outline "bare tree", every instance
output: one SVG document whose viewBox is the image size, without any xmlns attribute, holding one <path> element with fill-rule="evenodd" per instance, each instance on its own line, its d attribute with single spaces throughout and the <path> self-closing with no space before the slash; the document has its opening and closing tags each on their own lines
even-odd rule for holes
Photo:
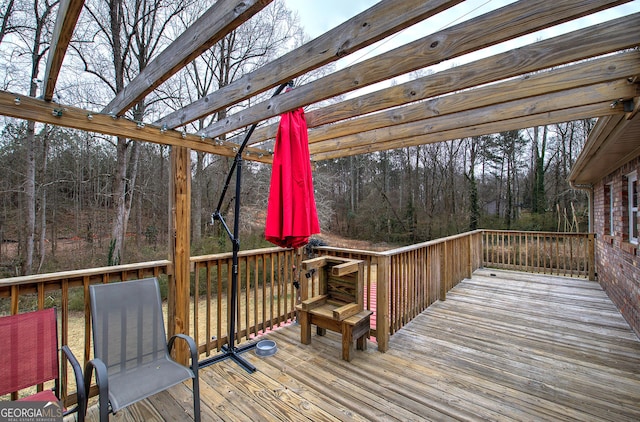
<svg viewBox="0 0 640 422">
<path fill-rule="evenodd" d="M 547 147 L 547 141 L 548 129 L 546 125 L 542 129 L 542 134 L 540 134 L 540 128 L 537 126 L 533 128 L 534 134 L 532 141 L 532 159 L 534 160 L 532 168 L 533 172 L 533 182 L 531 206 L 534 213 L 544 213 L 546 206 L 545 181 L 545 175 L 547 167 L 545 164 L 545 158 Z"/>
<path fill-rule="evenodd" d="M 3 0 L 0 6 L 0 44 L 1 44 L 6 34 L 12 33 L 15 29 L 12 23 L 12 15 L 14 11 L 15 0 Z"/>
<path fill-rule="evenodd" d="M 465 175 L 468 182 L 469 190 L 469 230 L 475 230 L 479 227 L 480 211 L 477 182 L 476 177 L 476 166 L 478 161 L 479 151 L 482 147 L 484 137 L 480 136 L 470 138 L 467 143 L 469 168 L 468 172 Z"/>
<path fill-rule="evenodd" d="M 127 83 L 146 67 L 151 60 L 162 48 L 167 40 L 163 35 L 168 29 L 169 24 L 185 7 L 188 1 L 141 0 L 106 0 L 94 7 L 86 6 L 96 28 L 94 36 L 103 40 L 104 45 L 108 46 L 109 58 L 99 55 L 102 50 L 94 48 L 91 53 L 85 50 L 79 49 L 85 66 L 84 70 L 94 75 L 101 81 L 115 94 L 121 92 Z M 111 233 L 109 264 L 113 265 L 121 262 L 124 256 L 125 236 L 133 202 L 140 157 L 139 147 L 135 140 L 119 137 L 115 141 L 117 164 L 113 179 L 113 202 L 115 210 Z M 142 99 L 134 105 L 130 116 L 134 121 L 142 122 L 154 98 Z M 111 68 L 105 65 L 108 60 L 111 64 Z"/>
<path fill-rule="evenodd" d="M 48 44 L 52 27 L 52 13 L 58 2 L 36 1 L 28 7 L 21 4 L 24 22 L 12 23 L 12 14 L 15 10 L 16 4 L 9 0 L 5 13 L 2 18 L 2 39 L 9 33 L 15 32 L 14 41 L 8 54 L 22 64 L 27 71 L 12 69 L 6 74 L 8 79 L 5 85 L 12 85 L 19 86 L 27 91 L 28 95 L 34 97 L 38 96 L 39 82 L 39 76 L 44 57 L 48 50 Z M 47 160 L 46 145 L 37 140 L 36 129 L 44 127 L 32 121 L 27 121 L 23 141 L 24 160 L 21 202 L 22 212 L 24 223 L 21 228 L 20 245 L 20 273 L 27 276 L 33 272 L 35 244 L 36 238 L 43 238 L 46 227 L 44 218 L 40 218 L 40 226 L 37 221 L 37 207 L 44 209 L 46 197 L 37 198 L 37 170 L 39 166 L 45 164 L 38 159 Z M 30 81 L 24 86 L 24 80 Z M 45 126 L 42 132 L 46 132 Z"/>
<path fill-rule="evenodd" d="M 300 28 L 297 20 L 282 2 L 274 2 L 257 15 L 227 35 L 183 70 L 175 82 L 169 81 L 162 90 L 167 93 L 163 101 L 171 108 L 177 109 L 231 83 L 272 59 L 300 40 Z M 192 241 L 196 249 L 200 243 L 207 216 L 212 210 L 212 204 L 205 204 L 206 190 L 213 188 L 218 194 L 230 164 L 229 158 L 214 157 L 198 151 L 195 155 L 192 190 Z M 224 109 L 213 115 L 199 119 L 190 125 L 195 131 L 200 131 L 215 121 L 226 118 L 228 110 Z M 191 23 L 186 19 L 176 24 L 175 30 L 179 31 Z M 234 198 L 229 198 L 221 211 L 225 214 Z M 192 17 L 201 12 L 202 5 L 195 4 L 193 9 L 198 12 L 186 18 Z"/>
</svg>

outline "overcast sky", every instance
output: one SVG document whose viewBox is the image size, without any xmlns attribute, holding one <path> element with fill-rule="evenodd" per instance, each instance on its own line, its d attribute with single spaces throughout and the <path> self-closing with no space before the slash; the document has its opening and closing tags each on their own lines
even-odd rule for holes
<svg viewBox="0 0 640 422">
<path fill-rule="evenodd" d="M 467 0 L 432 18 L 415 25 L 389 37 L 366 49 L 361 50 L 336 62 L 338 69 L 369 58 L 430 34 L 514 2 L 516 0 Z M 290 10 L 297 12 L 306 33 L 313 39 L 376 4 L 378 0 L 283 0 Z M 640 0 L 635 0 L 629 3 L 596 14 L 523 37 L 489 48 L 491 54 L 495 54 L 537 41 L 566 33 L 584 27 L 634 13 L 640 12 Z M 489 55 L 485 50 L 454 59 L 455 64 L 462 64 Z M 429 69 L 437 72 L 451 67 L 451 63 L 445 62 Z M 388 86 L 391 82 L 386 82 L 364 89 L 368 91 Z M 399 83 L 404 82 L 407 78 L 399 77 L 394 80 Z"/>
<path fill-rule="evenodd" d="M 302 25 L 307 33 L 313 38 L 340 24 L 377 3 L 377 0 L 283 0 L 288 8 L 298 12 Z M 469 18 L 506 5 L 514 2 L 516 0 L 467 0 L 446 11 L 437 18 L 437 25 L 431 29 L 441 29 Z M 595 21 L 602 21 L 640 11 L 640 0 L 634 0 L 629 3 L 611 9 L 576 22 Z M 404 32 L 418 32 L 420 24 L 415 27 L 409 28 Z M 581 23 L 573 23 L 575 27 Z"/>
<path fill-rule="evenodd" d="M 345 66 L 361 60 L 366 59 L 406 43 L 454 25 L 474 17 L 514 2 L 514 0 L 467 0 L 430 19 L 417 24 L 400 32 L 380 42 L 372 49 L 355 53 L 341 62 L 339 67 Z M 377 3 L 375 0 L 280 0 L 285 2 L 288 8 L 298 13 L 300 21 L 306 32 L 312 39 L 335 27 Z M 640 12 L 640 0 L 635 0 L 629 3 L 571 22 L 526 36 L 508 43 L 498 50 L 503 51 L 538 40 L 555 36 L 583 27 L 633 13 Z"/>
</svg>

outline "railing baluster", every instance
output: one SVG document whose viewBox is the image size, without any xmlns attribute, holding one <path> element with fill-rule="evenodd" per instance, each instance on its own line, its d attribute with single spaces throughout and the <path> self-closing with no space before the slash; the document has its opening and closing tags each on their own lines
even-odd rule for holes
<svg viewBox="0 0 640 422">
<path fill-rule="evenodd" d="M 61 320 L 60 327 L 61 325 L 60 342 L 61 345 L 67 345 L 69 341 L 69 285 L 68 280 L 63 280 L 61 286 L 61 310 L 60 314 Z M 61 398 L 66 401 L 68 391 L 67 363 L 67 359 L 61 359 L 60 378 L 61 376 Z M 42 309 L 44 304 L 44 295 L 42 295 L 42 304 L 39 303 L 39 309 Z M 40 289 L 44 294 L 44 285 L 41 289 L 39 287 L 38 297 L 40 294 Z M 40 296 L 37 300 L 40 302 Z"/>
<path fill-rule="evenodd" d="M 525 271 L 529 271 L 529 249 L 530 237 L 528 233 L 525 233 Z"/>
<path fill-rule="evenodd" d="M 193 333 L 191 334 L 196 344 L 200 344 L 199 321 L 198 315 L 199 315 L 198 309 L 199 303 L 199 294 L 200 274 L 202 269 L 202 265 L 200 262 L 196 262 L 194 266 L 194 286 L 192 294 L 193 296 Z"/>
<path fill-rule="evenodd" d="M 263 332 L 266 330 L 267 312 L 266 314 L 267 304 L 267 298 L 266 294 L 267 288 L 267 257 L 271 262 L 270 255 L 264 255 L 262 262 L 263 271 L 262 282 L 262 324 L 261 328 Z"/>
<path fill-rule="evenodd" d="M 211 310 L 212 294 L 212 275 L 211 277 L 212 270 L 210 262 L 206 262 L 205 268 L 206 274 L 206 290 L 205 313 L 205 352 L 206 356 L 210 356 L 211 352 L 212 342 L 212 333 L 211 326 L 212 314 Z"/>
<path fill-rule="evenodd" d="M 90 279 L 87 275 L 82 278 L 83 286 L 84 310 L 84 335 L 85 341 L 83 353 L 83 368 L 87 363 L 91 358 L 91 331 L 90 308 L 89 291 Z"/>
<path fill-rule="evenodd" d="M 244 278 L 245 282 L 245 291 L 244 295 L 245 299 L 245 324 L 246 332 L 245 339 L 248 340 L 250 339 L 251 326 L 250 323 L 250 305 L 251 289 L 250 285 L 251 277 L 251 268 L 250 264 L 251 260 L 251 257 L 247 257 L 243 260 L 244 264 L 245 276 Z"/>
<path fill-rule="evenodd" d="M 253 273 L 254 286 L 253 289 L 253 302 L 254 300 L 253 312 L 254 334 L 257 336 L 259 333 L 259 325 L 258 310 L 259 302 L 258 298 L 259 284 L 259 275 L 260 273 L 259 268 L 259 264 L 261 260 L 261 256 L 256 256 L 254 260 Z"/>
<path fill-rule="evenodd" d="M 273 253 L 275 254 L 271 254 L 271 267 L 270 276 L 271 274 L 270 281 L 270 301 L 269 299 L 270 304 L 269 325 L 269 329 L 273 329 L 274 309 L 274 298 L 275 278 L 276 264 L 277 254 Z"/>
<path fill-rule="evenodd" d="M 216 350 L 220 351 L 223 344 L 223 337 L 222 328 L 227 326 L 226 318 L 223 319 L 222 303 L 222 295 L 223 291 L 222 280 L 222 265 L 220 261 L 216 261 L 217 277 L 217 312 L 216 319 L 217 325 L 216 329 L 217 345 Z"/>
</svg>

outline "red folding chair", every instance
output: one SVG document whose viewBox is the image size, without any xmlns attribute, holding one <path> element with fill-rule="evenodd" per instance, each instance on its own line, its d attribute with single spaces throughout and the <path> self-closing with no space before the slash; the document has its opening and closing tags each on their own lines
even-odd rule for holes
<svg viewBox="0 0 640 422">
<path fill-rule="evenodd" d="M 34 394 L 20 399 L 26 401 L 58 402 L 60 398 L 59 359 L 56 312 L 55 307 L 43 310 L 24 313 L 10 316 L 0 317 L 0 354 L 2 361 L 0 368 L 0 396 L 15 392 L 50 381 L 54 381 L 53 389 L 45 389 Z M 86 396 L 81 366 L 66 344 L 61 350 L 71 364 L 76 381 L 77 391 L 77 404 L 74 408 L 65 410 L 64 415 L 72 414 L 77 411 L 77 419 L 82 422 L 85 416 Z"/>
</svg>

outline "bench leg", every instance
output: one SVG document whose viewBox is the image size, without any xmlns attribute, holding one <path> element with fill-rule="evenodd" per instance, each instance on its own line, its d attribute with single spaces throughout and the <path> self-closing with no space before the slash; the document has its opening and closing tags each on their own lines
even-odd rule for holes
<svg viewBox="0 0 640 422">
<path fill-rule="evenodd" d="M 343 324 L 343 358 L 346 360 L 350 360 L 350 356 L 353 349 L 352 343 L 355 337 L 358 350 L 367 350 L 367 339 L 369 338 L 370 324 L 370 316 L 368 315 L 364 318 L 363 318 L 354 325 Z M 348 340 L 350 344 L 348 349 L 346 349 L 345 338 L 345 333 L 348 333 Z M 347 351 L 346 357 L 344 356 L 345 350 Z"/>
<path fill-rule="evenodd" d="M 357 349 L 360 350 L 367 350 L 367 342 L 368 336 L 367 334 L 363 334 L 362 336 L 357 339 Z"/>
<path fill-rule="evenodd" d="M 326 334 L 326 328 L 322 328 L 318 326 L 316 328 L 316 332 L 318 336 L 325 336 Z"/>
<path fill-rule="evenodd" d="M 342 327 L 342 359 L 349 362 L 351 361 L 353 349 L 353 326 L 350 325 L 343 322 Z"/>
<path fill-rule="evenodd" d="M 311 325 L 309 321 L 309 313 L 302 311 L 299 314 L 299 322 L 301 330 L 301 340 L 300 340 L 302 344 L 307 344 L 307 345 L 311 343 Z"/>
</svg>

